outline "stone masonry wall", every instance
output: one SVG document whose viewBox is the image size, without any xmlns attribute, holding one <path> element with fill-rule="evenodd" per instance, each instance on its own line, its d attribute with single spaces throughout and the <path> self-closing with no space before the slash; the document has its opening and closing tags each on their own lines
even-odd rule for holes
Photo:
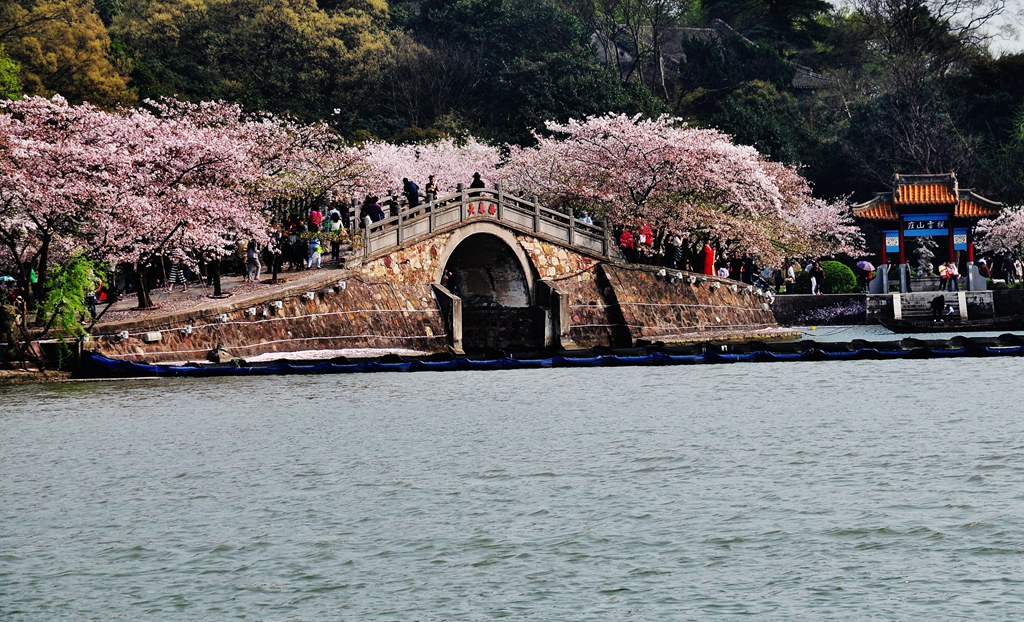
<svg viewBox="0 0 1024 622">
<path fill-rule="evenodd" d="M 369 278 L 392 283 L 397 285 L 428 284 L 432 282 L 439 271 L 440 257 L 452 233 L 448 232 L 439 234 L 429 239 L 407 247 L 399 249 L 383 257 L 372 260 L 360 269 Z"/>
<path fill-rule="evenodd" d="M 159 320 L 142 320 L 106 327 L 105 334 L 96 336 L 93 347 L 103 354 L 118 358 L 156 362 L 203 360 L 207 352 L 220 343 L 239 358 L 267 353 L 322 349 L 363 348 L 400 348 L 434 352 L 446 350 L 450 339 L 432 288 L 451 231 L 396 251 L 352 270 L 325 278 L 322 285 L 312 291 L 279 291 L 253 301 L 232 303 L 229 298 L 215 311 L 179 314 Z M 606 264 L 558 245 L 531 236 L 516 234 L 516 238 L 529 259 L 536 279 L 542 279 L 562 294 L 562 304 L 568 306 L 568 336 L 578 346 L 629 346 L 641 342 L 679 342 L 762 337 L 758 333 L 778 326 L 770 308 L 751 288 L 726 280 L 683 272 L 683 278 L 671 283 L 656 267 Z M 546 307 L 551 301 L 537 300 Z"/>
<path fill-rule="evenodd" d="M 537 271 L 539 277 L 547 281 L 565 296 L 569 305 L 570 321 L 569 335 L 573 343 L 582 347 L 601 346 L 610 346 L 618 342 L 615 335 L 617 326 L 609 317 L 606 303 L 597 279 L 597 261 L 556 245 L 528 236 L 517 237 Z"/>
<path fill-rule="evenodd" d="M 310 292 L 268 299 L 239 308 L 228 308 L 211 313 L 177 316 L 166 321 L 136 327 L 124 338 L 114 331 L 94 338 L 95 347 L 102 354 L 116 358 L 150 362 L 204 360 L 206 353 L 220 343 L 239 358 L 265 353 L 325 349 L 362 348 L 397 348 L 430 351 L 444 350 L 448 340 L 432 289 L 428 284 L 394 284 L 368 279 L 358 274 L 349 274 L 333 285 Z"/>
<path fill-rule="evenodd" d="M 606 300 L 609 307 L 616 307 L 621 314 L 623 326 L 634 342 L 681 342 L 722 339 L 756 338 L 758 332 L 776 328 L 777 324 L 767 300 L 758 294 L 754 288 L 727 279 L 684 273 L 682 279 L 672 282 L 664 276 L 658 276 L 658 269 L 654 267 L 606 264 L 601 266 L 600 273 L 607 280 L 610 291 L 605 290 L 613 299 Z"/>
</svg>

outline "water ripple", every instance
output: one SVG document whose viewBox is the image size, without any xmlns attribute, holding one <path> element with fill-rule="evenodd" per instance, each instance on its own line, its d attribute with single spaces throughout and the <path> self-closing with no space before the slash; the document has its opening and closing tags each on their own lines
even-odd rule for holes
<svg viewBox="0 0 1024 622">
<path fill-rule="evenodd" d="M 465 373 L 98 383 L 3 389 L 0 443 L 0 620 L 494 620 L 700 620 L 714 617 L 772 619 L 1007 619 L 1024 598 L 1024 491 L 1024 429 L 1015 389 L 1024 361 L 957 360 Z M 948 377 L 985 377 L 986 383 L 946 383 Z M 907 379 L 886 389 L 878 378 Z"/>
</svg>

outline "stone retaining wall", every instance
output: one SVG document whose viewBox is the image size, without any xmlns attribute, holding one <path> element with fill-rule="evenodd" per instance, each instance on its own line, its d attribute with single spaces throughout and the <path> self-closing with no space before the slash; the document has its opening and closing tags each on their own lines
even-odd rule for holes
<svg viewBox="0 0 1024 622">
<path fill-rule="evenodd" d="M 461 334 L 462 323 L 453 323 L 453 304 L 440 305 L 433 286 L 452 248 L 467 232 L 446 232 L 333 276 L 327 275 L 313 291 L 281 290 L 253 300 L 226 303 L 215 309 L 106 326 L 91 346 L 108 356 L 153 362 L 203 360 L 207 352 L 219 344 L 241 359 L 264 353 L 347 348 L 398 348 L 434 352 L 450 348 L 454 334 Z M 640 343 L 668 343 L 777 338 L 783 337 L 766 299 L 752 287 L 724 279 L 680 272 L 660 273 L 657 267 L 600 263 L 594 258 L 531 236 L 502 234 L 530 272 L 526 279 L 533 284 L 534 306 L 507 313 L 495 312 L 493 322 L 484 317 L 467 328 L 476 344 L 538 344 L 558 347 L 631 346 Z M 533 333 L 519 340 L 517 330 Z M 483 333 L 492 324 L 493 338 Z"/>
<path fill-rule="evenodd" d="M 360 274 L 350 274 L 333 285 L 289 296 L 272 297 L 240 307 L 226 307 L 221 311 L 178 315 L 129 330 L 115 325 L 113 331 L 97 337 L 93 345 L 102 353 L 110 357 L 158 362 L 171 361 L 204 360 L 207 352 L 220 343 L 234 356 L 243 358 L 263 353 L 346 348 L 398 348 L 428 351 L 444 350 L 449 340 L 432 289 L 428 284 L 400 285 L 367 279 Z"/>
<path fill-rule="evenodd" d="M 682 278 L 673 278 L 669 275 L 660 276 L 657 267 L 606 264 L 600 267 L 599 274 L 607 285 L 603 288 L 610 321 L 620 320 L 620 330 L 628 335 L 633 344 L 640 342 L 686 342 L 740 338 L 778 327 L 766 298 L 762 297 L 754 287 L 726 279 L 688 273 L 676 273 Z"/>
</svg>

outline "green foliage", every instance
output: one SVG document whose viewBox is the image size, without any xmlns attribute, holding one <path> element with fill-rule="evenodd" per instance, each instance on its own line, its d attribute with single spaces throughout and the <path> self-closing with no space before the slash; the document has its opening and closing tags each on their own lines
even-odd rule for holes
<svg viewBox="0 0 1024 622">
<path fill-rule="evenodd" d="M 81 254 L 75 254 L 65 263 L 52 269 L 45 288 L 46 294 L 40 305 L 39 314 L 45 326 L 49 326 L 60 339 L 74 339 L 84 336 L 86 332 L 81 322 L 91 317 L 85 298 L 104 282 L 101 270 L 96 263 Z"/>
<path fill-rule="evenodd" d="M 685 56 L 685 63 L 680 68 L 679 83 L 689 90 L 705 89 L 719 98 L 729 94 L 733 89 L 746 82 L 768 82 L 779 88 L 789 88 L 796 70 L 778 52 L 768 47 L 753 45 L 734 32 L 726 31 L 717 38 L 698 38 L 686 39 L 681 42 Z"/>
<path fill-rule="evenodd" d="M 388 8 L 382 0 L 355 0 L 331 3 L 331 10 L 323 9 L 311 0 L 255 0 L 244 2 L 229 0 L 142 0 L 127 4 L 124 11 L 114 19 L 113 32 L 134 54 L 133 78 L 145 96 L 177 94 L 198 99 L 226 99 L 240 102 L 251 108 L 293 114 L 305 120 L 329 119 L 342 126 L 354 125 L 366 109 L 378 81 L 381 64 L 392 43 L 385 29 Z"/>
<path fill-rule="evenodd" d="M 824 291 L 835 294 L 851 293 L 857 291 L 857 280 L 853 270 L 841 262 L 830 260 L 820 262 L 825 275 L 825 282 Z"/>
<path fill-rule="evenodd" d="M 743 84 L 718 103 L 717 112 L 710 116 L 709 123 L 734 137 L 737 142 L 753 146 L 771 159 L 788 163 L 799 163 L 808 153 L 811 140 L 807 121 L 801 113 L 798 102 L 793 95 L 779 90 L 774 85 L 761 81 L 754 81 Z"/>
<path fill-rule="evenodd" d="M 985 194 L 1011 205 L 1024 204 L 1024 54 L 1002 56 L 995 59 L 980 59 L 972 64 L 970 74 L 957 80 L 954 88 L 961 96 L 965 111 L 966 130 L 972 135 L 979 137 L 980 145 L 977 151 L 977 165 L 972 167 L 974 174 L 970 177 L 958 176 L 979 189 Z"/>
<path fill-rule="evenodd" d="M 349 142 L 355 145 L 361 145 L 368 142 L 374 142 L 382 140 L 378 136 L 365 129 L 360 128 L 354 131 L 349 137 Z"/>
<path fill-rule="evenodd" d="M 827 24 L 818 18 L 832 9 L 831 5 L 824 0 L 703 0 L 702 7 L 708 19 L 714 18 L 721 19 L 741 32 L 749 39 L 777 50 L 805 49 L 827 36 Z"/>
<path fill-rule="evenodd" d="M 7 56 L 3 46 L 0 44 L 0 99 L 20 99 L 23 92 L 23 88 L 19 79 L 20 65 L 16 62 Z"/>
<path fill-rule="evenodd" d="M 435 128 L 422 128 L 413 126 L 405 128 L 392 136 L 390 141 L 401 144 L 424 143 L 435 142 L 446 138 L 447 134 L 442 130 Z"/>
<path fill-rule="evenodd" d="M 856 276 L 851 268 L 840 262 L 832 260 L 822 260 L 820 265 L 825 274 L 825 281 L 821 288 L 824 293 L 835 294 L 852 293 L 858 291 L 858 286 Z M 810 276 L 808 272 L 802 271 L 797 273 L 795 288 L 796 293 L 810 294 Z"/>
<path fill-rule="evenodd" d="M 803 294 L 809 294 L 811 290 L 810 285 L 810 276 L 808 272 L 804 271 L 799 271 L 796 276 L 796 280 L 793 289 L 792 293 Z"/>
<path fill-rule="evenodd" d="M 418 39 L 433 50 L 443 50 L 449 66 L 461 67 L 462 84 L 471 85 L 470 90 L 450 90 L 451 100 L 444 105 L 435 105 L 435 114 L 444 113 L 458 106 L 473 133 L 494 139 L 520 142 L 529 141 L 529 130 L 541 127 L 545 120 L 564 120 L 609 112 L 653 112 L 650 97 L 641 95 L 637 87 L 626 87 L 615 74 L 598 64 L 591 50 L 589 34 L 580 22 L 552 0 L 508 0 L 504 2 L 489 0 L 424 0 L 418 17 L 410 26 Z M 419 120 L 424 125 L 433 125 L 433 118 Z M 426 89 L 412 87 L 420 93 Z"/>
<path fill-rule="evenodd" d="M 47 96 L 58 93 L 73 102 L 85 101 L 108 106 L 135 101 L 121 67 L 112 56 L 110 37 L 91 0 L 6 0 L 0 5 L 0 41 L 9 57 L 20 65 L 19 79 L 26 94 Z"/>
<path fill-rule="evenodd" d="M 685 3 L 644 0 L 629 3 L 580 0 L 231 0 L 5 0 L 0 3 L 0 97 L 60 93 L 69 99 L 111 106 L 144 97 L 175 95 L 188 99 L 224 99 L 310 121 L 326 120 L 357 143 L 375 137 L 410 143 L 471 134 L 499 142 L 527 143 L 542 123 L 614 112 L 655 115 L 668 110 L 698 125 L 717 127 L 776 160 L 800 164 L 820 196 L 869 195 L 894 173 L 955 171 L 962 184 L 1008 204 L 1024 203 L 1024 137 L 1014 115 L 1024 113 L 1024 54 L 991 55 L 978 47 L 976 33 L 948 12 L 953 5 L 915 1 L 857 2 L 837 10 L 824 0 L 697 0 Z M 633 60 L 619 65 L 601 66 L 591 42 L 594 36 L 614 50 L 615 44 Z M 818 73 L 809 81 L 800 64 Z"/>
</svg>

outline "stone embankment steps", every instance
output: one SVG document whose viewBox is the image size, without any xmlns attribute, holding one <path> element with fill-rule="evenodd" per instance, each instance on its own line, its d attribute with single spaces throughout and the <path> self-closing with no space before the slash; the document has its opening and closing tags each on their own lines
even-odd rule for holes
<svg viewBox="0 0 1024 622">
<path fill-rule="evenodd" d="M 907 293 L 900 295 L 901 310 L 903 319 L 920 318 L 932 318 L 931 303 L 936 296 L 942 295 L 945 300 L 945 304 L 959 310 L 962 302 L 962 297 L 959 292 L 926 291 L 922 292 Z"/>
</svg>

